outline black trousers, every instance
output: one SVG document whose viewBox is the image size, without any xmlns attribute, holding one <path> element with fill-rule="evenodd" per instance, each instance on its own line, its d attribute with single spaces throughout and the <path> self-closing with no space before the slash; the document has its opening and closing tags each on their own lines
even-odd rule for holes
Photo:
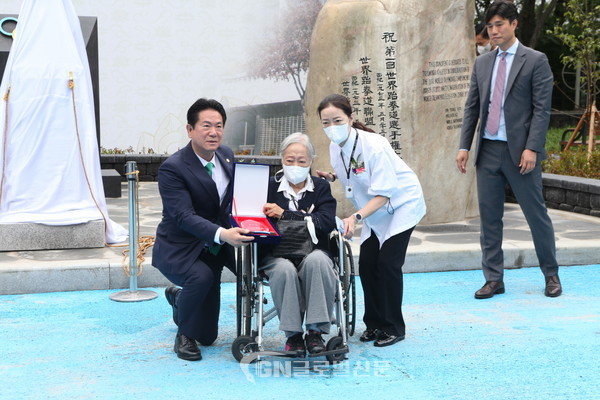
<svg viewBox="0 0 600 400">
<path fill-rule="evenodd" d="M 380 329 L 391 335 L 401 336 L 405 335 L 405 323 L 402 312 L 403 286 L 403 275 L 402 270 L 410 237 L 415 227 L 413 227 L 386 240 L 381 247 L 377 237 L 374 232 L 361 246 L 359 260 L 359 272 L 364 294 L 365 311 L 363 319 L 367 329 Z"/>
<path fill-rule="evenodd" d="M 220 287 L 222 268 L 222 263 L 207 251 L 203 251 L 199 257 L 184 274 L 164 274 L 173 284 L 183 287 L 176 300 L 178 311 L 178 334 L 183 334 L 198 341 L 203 345 L 210 345 L 216 340 L 218 333 L 218 324 L 220 309 Z"/>
</svg>

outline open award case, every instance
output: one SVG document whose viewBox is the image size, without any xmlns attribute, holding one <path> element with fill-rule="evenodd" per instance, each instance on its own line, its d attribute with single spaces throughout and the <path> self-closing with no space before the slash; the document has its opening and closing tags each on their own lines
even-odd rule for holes
<svg viewBox="0 0 600 400">
<path fill-rule="evenodd" d="M 232 226 L 251 230 L 248 235 L 255 237 L 254 242 L 264 244 L 276 244 L 280 242 L 281 237 L 276 227 L 267 217 L 262 211 L 264 205 L 267 201 L 269 180 L 269 165 L 255 164 L 236 163 L 234 166 L 234 177 L 232 207 L 232 214 L 230 218 Z"/>
</svg>

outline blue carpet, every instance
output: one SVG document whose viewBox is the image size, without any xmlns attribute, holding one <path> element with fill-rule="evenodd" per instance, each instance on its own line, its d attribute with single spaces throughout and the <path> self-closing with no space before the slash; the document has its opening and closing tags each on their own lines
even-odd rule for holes
<svg viewBox="0 0 600 400">
<path fill-rule="evenodd" d="M 407 274 L 405 278 L 404 312 L 407 323 L 406 341 L 387 348 L 378 348 L 357 341 L 365 325 L 358 320 L 356 334 L 351 338 L 349 359 L 333 368 L 319 358 L 309 361 L 273 360 L 242 366 L 232 358 L 230 347 L 235 337 L 235 286 L 231 282 L 222 284 L 221 327 L 218 342 L 202 349 L 204 359 L 198 363 L 179 360 L 172 351 L 175 329 L 162 288 L 156 288 L 159 299 L 137 303 L 116 303 L 107 298 L 113 291 L 92 291 L 0 296 L 0 399 L 221 399 L 225 398 L 272 399 L 285 397 L 363 399 L 584 399 L 600 399 L 600 265 L 561 268 L 560 273 L 565 293 L 559 298 L 545 298 L 543 277 L 538 268 L 508 270 L 505 275 L 506 293 L 487 300 L 474 300 L 473 294 L 484 282 L 480 271 Z M 266 325 L 266 346 L 280 349 L 285 337 L 278 331 L 276 320 Z M 358 316 L 362 316 L 362 291 L 357 287 Z"/>
</svg>

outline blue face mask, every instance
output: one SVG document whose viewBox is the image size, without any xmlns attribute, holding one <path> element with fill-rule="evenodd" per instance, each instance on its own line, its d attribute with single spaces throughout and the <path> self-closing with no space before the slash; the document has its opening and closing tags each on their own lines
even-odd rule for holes
<svg viewBox="0 0 600 400">
<path fill-rule="evenodd" d="M 334 143 L 338 145 L 344 142 L 348 137 L 350 132 L 348 123 L 341 125 L 332 125 L 323 129 L 328 138 Z"/>
<path fill-rule="evenodd" d="M 287 166 L 283 165 L 284 175 L 288 182 L 295 185 L 304 181 L 307 179 L 309 173 L 310 167 L 292 166 Z"/>
</svg>

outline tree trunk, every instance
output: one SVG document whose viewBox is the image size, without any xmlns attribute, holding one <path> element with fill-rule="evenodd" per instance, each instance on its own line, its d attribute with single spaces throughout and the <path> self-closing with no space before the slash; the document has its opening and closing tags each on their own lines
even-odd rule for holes
<svg viewBox="0 0 600 400">
<path fill-rule="evenodd" d="M 533 33 L 536 28 L 535 0 L 521 0 L 522 7 L 520 12 L 518 24 L 519 30 L 519 39 L 524 45 L 529 47 L 533 47 L 530 43 Z M 542 0 L 542 4 L 544 4 L 546 0 Z"/>
<path fill-rule="evenodd" d="M 550 0 L 548 3 L 546 0 L 542 0 L 540 5 L 536 7 L 536 0 L 521 0 L 521 4 L 522 6 L 519 18 L 519 28 L 520 32 L 519 39 L 523 44 L 531 48 L 535 48 L 540 37 L 543 32 L 546 22 L 555 10 L 558 3 L 566 0 Z"/>
</svg>

